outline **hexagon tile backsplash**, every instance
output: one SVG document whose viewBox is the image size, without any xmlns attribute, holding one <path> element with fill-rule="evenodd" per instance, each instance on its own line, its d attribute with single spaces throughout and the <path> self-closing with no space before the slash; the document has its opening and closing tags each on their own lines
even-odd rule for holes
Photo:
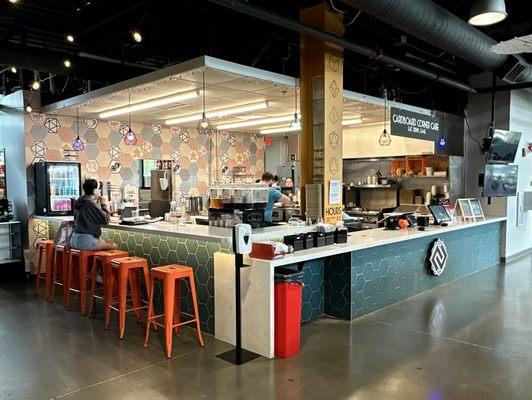
<svg viewBox="0 0 532 400">
<path fill-rule="evenodd" d="M 181 166 L 174 180 L 174 185 L 181 194 L 202 194 L 206 193 L 210 172 L 214 178 L 223 171 L 238 166 L 244 166 L 259 177 L 264 167 L 264 140 L 251 133 L 234 133 L 220 132 L 211 139 L 206 135 L 199 135 L 195 129 L 183 129 L 175 127 L 165 127 L 155 124 L 150 125 L 137 123 L 132 124 L 133 131 L 137 134 L 137 145 L 128 145 L 123 142 L 123 135 L 130 127 L 124 122 L 81 118 L 77 120 L 72 117 L 30 113 L 25 119 L 26 163 L 28 167 L 28 181 L 29 197 L 33 195 L 33 163 L 44 160 L 49 161 L 61 160 L 64 148 L 71 149 L 71 143 L 78 133 L 85 142 L 85 149 L 78 154 L 82 167 L 82 176 L 93 175 L 117 185 L 125 183 L 137 183 L 138 173 L 136 159 L 171 159 Z M 212 162 L 208 150 L 210 144 L 213 150 Z"/>
</svg>

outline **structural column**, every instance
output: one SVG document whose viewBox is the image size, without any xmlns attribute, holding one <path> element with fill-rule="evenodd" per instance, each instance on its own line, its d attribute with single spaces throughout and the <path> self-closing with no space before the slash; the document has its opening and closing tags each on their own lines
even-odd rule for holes
<svg viewBox="0 0 532 400">
<path fill-rule="evenodd" d="M 311 183 L 321 183 L 323 188 L 322 193 L 322 215 L 325 222 L 334 223 L 341 220 L 342 200 L 342 129 L 343 91 L 343 48 L 305 35 L 301 35 L 300 85 L 301 89 L 301 109 L 303 130 L 300 136 L 301 186 Z M 301 11 L 300 19 L 304 23 L 339 36 L 343 35 L 343 18 L 341 14 L 331 11 L 326 4 L 320 4 Z M 307 204 L 314 203 L 303 189 L 302 209 L 305 210 Z"/>
</svg>

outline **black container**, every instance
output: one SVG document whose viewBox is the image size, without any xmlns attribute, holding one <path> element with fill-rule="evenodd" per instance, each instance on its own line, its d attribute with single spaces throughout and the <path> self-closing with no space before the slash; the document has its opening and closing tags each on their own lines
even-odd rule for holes
<svg viewBox="0 0 532 400">
<path fill-rule="evenodd" d="M 325 234 L 324 232 L 314 232 L 314 247 L 322 247 L 326 245 L 326 241 Z"/>
<path fill-rule="evenodd" d="M 332 232 L 326 232 L 325 235 L 325 245 L 331 245 L 335 243 L 335 231 L 330 231 Z"/>
<path fill-rule="evenodd" d="M 304 240 L 304 248 L 306 249 L 313 248 L 314 246 L 314 232 L 311 232 L 303 234 Z"/>
<path fill-rule="evenodd" d="M 288 236 L 284 236 L 283 242 L 287 245 L 292 246 L 294 251 L 303 250 L 304 248 L 304 240 L 302 235 L 286 235 Z"/>
<path fill-rule="evenodd" d="M 341 229 L 337 229 L 334 233 L 334 239 L 335 243 L 347 243 L 347 233 L 348 233 L 347 229 L 343 228 L 339 228 Z"/>
<path fill-rule="evenodd" d="M 427 226 L 428 226 L 430 222 L 430 218 L 427 216 L 418 216 L 417 218 L 417 222 L 418 226 L 422 227 Z"/>
</svg>

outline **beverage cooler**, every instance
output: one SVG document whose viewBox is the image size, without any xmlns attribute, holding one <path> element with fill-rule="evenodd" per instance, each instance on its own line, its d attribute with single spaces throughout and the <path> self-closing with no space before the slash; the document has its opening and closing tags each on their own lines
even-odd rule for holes
<svg viewBox="0 0 532 400">
<path fill-rule="evenodd" d="M 72 203 L 72 199 L 76 199 L 80 196 L 81 188 L 81 177 L 80 162 L 40 162 L 35 164 L 35 200 L 36 206 L 35 213 L 38 215 L 73 215 Z"/>
</svg>

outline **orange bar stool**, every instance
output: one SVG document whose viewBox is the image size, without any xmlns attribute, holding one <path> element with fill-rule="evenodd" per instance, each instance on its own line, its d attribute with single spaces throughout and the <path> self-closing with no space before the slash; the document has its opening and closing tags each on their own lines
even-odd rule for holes
<svg viewBox="0 0 532 400">
<path fill-rule="evenodd" d="M 111 301 L 113 294 L 113 285 L 109 288 L 105 286 L 105 283 L 110 281 L 106 278 L 106 274 L 111 274 L 111 260 L 128 256 L 128 252 L 119 250 L 112 250 L 108 251 L 101 251 L 94 254 L 94 258 L 92 270 L 89 311 L 88 316 L 90 317 L 93 315 L 95 299 L 104 299 L 105 309 L 107 309 L 107 302 Z M 103 288 L 99 289 L 96 288 L 96 283 L 98 275 L 103 278 Z"/>
<path fill-rule="evenodd" d="M 68 273 L 69 257 L 69 250 L 66 246 L 62 245 L 56 245 L 55 249 L 54 260 L 54 266 L 53 270 L 51 288 L 50 301 L 54 302 L 55 296 L 55 287 L 60 286 L 64 287 L 64 283 L 67 281 L 66 277 Z M 66 294 L 63 289 L 63 302 L 65 302 L 65 298 Z"/>
<path fill-rule="evenodd" d="M 38 244 L 38 256 L 36 276 L 35 291 L 35 296 L 39 295 L 40 280 L 45 280 L 45 298 L 50 299 L 52 276 L 53 260 L 54 240 L 41 240 Z M 43 265 L 43 254 L 44 252 L 45 272 L 42 271 Z"/>
<path fill-rule="evenodd" d="M 149 294 L 150 283 L 149 276 L 148 263 L 146 259 L 138 257 L 124 257 L 114 259 L 110 261 L 112 272 L 104 275 L 107 280 L 104 284 L 110 291 L 114 286 L 115 278 L 118 282 L 118 293 L 117 300 L 111 298 L 112 296 L 107 297 L 110 301 L 106 304 L 105 329 L 108 329 L 111 310 L 118 311 L 119 317 L 119 336 L 121 340 L 125 332 L 125 324 L 126 312 L 133 311 L 136 315 L 138 320 L 140 320 L 140 310 L 147 309 L 147 302 L 140 299 L 140 281 L 139 276 L 142 271 L 147 291 Z M 128 281 L 131 292 L 132 308 L 127 309 L 128 293 L 127 295 Z"/>
<path fill-rule="evenodd" d="M 166 354 L 167 358 L 171 358 L 172 346 L 172 332 L 175 328 L 175 333 L 178 334 L 180 326 L 191 323 L 195 323 L 200 346 L 204 346 L 201 332 L 193 270 L 189 267 L 177 265 L 169 265 L 167 266 L 157 267 L 150 269 L 151 277 L 149 296 L 149 304 L 148 317 L 144 347 L 147 347 L 151 325 L 158 326 L 165 328 L 165 336 Z M 179 281 L 183 279 L 189 279 L 190 287 L 193 303 L 194 315 L 186 313 L 180 311 L 179 296 Z M 163 280 L 164 302 L 164 314 L 154 316 L 153 303 L 155 279 Z M 180 314 L 193 318 L 182 323 L 180 320 Z M 156 318 L 164 317 L 164 324 L 156 322 Z"/>
<path fill-rule="evenodd" d="M 80 296 L 80 304 L 81 314 L 84 315 L 86 307 L 87 281 L 89 270 L 89 266 L 92 266 L 94 255 L 102 250 L 86 250 L 70 249 L 70 259 L 68 267 L 68 272 L 65 277 L 67 284 L 63 288 L 66 293 L 65 302 L 65 308 L 68 308 L 69 304 L 70 292 L 78 292 Z M 79 288 L 75 289 L 73 285 L 73 272 L 77 268 L 79 275 Z"/>
</svg>

